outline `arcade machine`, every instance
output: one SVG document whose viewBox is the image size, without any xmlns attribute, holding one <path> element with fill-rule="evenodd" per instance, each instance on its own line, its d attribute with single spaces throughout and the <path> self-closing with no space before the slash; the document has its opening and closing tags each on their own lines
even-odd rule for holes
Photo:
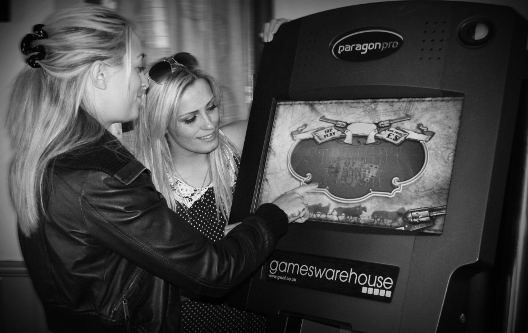
<svg viewBox="0 0 528 333">
<path fill-rule="evenodd" d="M 310 218 L 305 224 L 292 224 L 267 262 L 232 300 L 232 304 L 271 314 L 275 332 L 302 332 L 302 321 L 323 323 L 342 332 L 465 332 L 472 298 L 470 287 L 473 278 L 500 265 L 507 266 L 496 254 L 506 253 L 501 244 L 510 242 L 525 228 L 526 179 L 523 171 L 526 164 L 526 131 L 514 137 L 517 122 L 519 134 L 526 127 L 528 60 L 528 23 L 510 7 L 450 1 L 395 1 L 346 7 L 314 14 L 284 24 L 263 51 L 230 220 L 239 221 L 260 205 L 303 183 L 318 182 L 318 188 L 304 196 L 309 208 Z M 515 155 L 520 158 L 516 163 L 519 168 L 508 186 L 510 158 Z M 509 289 L 519 279 L 507 275 Z M 488 283 L 477 295 L 497 286 Z M 508 301 L 520 296 L 516 290 Z"/>
</svg>

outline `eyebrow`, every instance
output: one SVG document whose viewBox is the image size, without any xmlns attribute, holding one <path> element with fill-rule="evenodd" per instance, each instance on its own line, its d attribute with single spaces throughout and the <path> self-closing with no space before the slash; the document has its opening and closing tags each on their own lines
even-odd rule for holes
<svg viewBox="0 0 528 333">
<path fill-rule="evenodd" d="M 145 54 L 143 53 L 141 53 L 135 58 L 139 59 L 137 58 L 144 59 L 145 58 Z"/>
<path fill-rule="evenodd" d="M 212 104 L 214 104 L 216 98 L 217 97 L 213 95 L 213 96 L 206 105 L 208 106 Z"/>
</svg>

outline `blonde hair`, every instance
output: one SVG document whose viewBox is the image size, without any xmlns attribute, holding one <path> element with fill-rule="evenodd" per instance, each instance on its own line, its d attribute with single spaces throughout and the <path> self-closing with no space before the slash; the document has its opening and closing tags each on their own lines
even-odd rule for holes
<svg viewBox="0 0 528 333">
<path fill-rule="evenodd" d="M 175 174 L 167 138 L 167 131 L 172 121 L 176 119 L 176 115 L 182 96 L 188 88 L 199 80 L 204 80 L 209 86 L 214 95 L 217 106 L 221 109 L 221 93 L 219 87 L 211 77 L 198 69 L 191 69 L 182 67 L 170 75 L 163 85 L 151 82 L 147 96 L 146 108 L 137 119 L 134 125 L 134 131 L 135 152 L 137 157 L 152 173 L 153 182 L 156 187 L 167 200 L 170 208 L 176 211 L 178 205 L 169 181 L 168 175 Z M 217 214 L 221 214 L 227 220 L 231 207 L 233 178 L 237 172 L 238 163 L 237 159 L 240 154 L 224 135 L 219 135 L 219 146 L 207 155 L 211 167 L 212 185 L 214 189 Z"/>
<path fill-rule="evenodd" d="M 52 171 L 52 159 L 59 155 L 96 140 L 102 136 L 105 130 L 95 118 L 96 112 L 84 92 L 91 65 L 97 61 L 103 61 L 110 66 L 121 67 L 130 60 L 125 55 L 130 44 L 131 28 L 129 23 L 123 18 L 105 7 L 93 5 L 81 5 L 60 11 L 49 17 L 43 28 L 49 38 L 34 41 L 32 46 L 43 45 L 46 51 L 46 57 L 38 62 L 42 68 L 25 68 L 16 79 L 10 101 L 6 123 L 14 154 L 9 173 L 9 188 L 18 217 L 18 222 L 22 232 L 28 236 L 37 229 L 40 216 L 46 213 L 44 208 L 45 182 Z"/>
</svg>

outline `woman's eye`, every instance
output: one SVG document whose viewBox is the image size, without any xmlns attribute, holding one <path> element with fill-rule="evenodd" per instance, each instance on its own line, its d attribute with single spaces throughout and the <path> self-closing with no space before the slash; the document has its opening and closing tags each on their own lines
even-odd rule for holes
<svg viewBox="0 0 528 333">
<path fill-rule="evenodd" d="M 196 117 L 195 115 L 194 117 L 186 119 L 184 121 L 185 124 L 189 124 L 195 121 Z"/>
<path fill-rule="evenodd" d="M 141 66 L 137 67 L 137 68 L 140 73 L 143 73 L 145 71 L 145 67 L 144 66 Z"/>
<path fill-rule="evenodd" d="M 215 104 L 211 105 L 207 110 L 208 111 L 213 111 L 217 109 L 217 105 L 213 105 Z"/>
</svg>

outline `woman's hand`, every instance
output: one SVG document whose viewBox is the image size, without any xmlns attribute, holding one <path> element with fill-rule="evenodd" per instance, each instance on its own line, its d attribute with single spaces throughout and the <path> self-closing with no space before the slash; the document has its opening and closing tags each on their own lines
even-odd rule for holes
<svg viewBox="0 0 528 333">
<path fill-rule="evenodd" d="M 300 223 L 304 222 L 308 219 L 309 215 L 307 204 L 304 199 L 303 195 L 309 191 L 317 188 L 318 184 L 316 183 L 306 185 L 302 185 L 279 196 L 273 203 L 283 210 L 287 214 L 289 223 L 295 222 Z M 242 222 L 237 223 L 229 224 L 225 226 L 224 231 L 224 236 L 225 236 Z"/>
<path fill-rule="evenodd" d="M 273 39 L 274 34 L 276 33 L 281 25 L 290 21 L 287 19 L 282 18 L 278 19 L 273 19 L 269 22 L 264 24 L 263 31 L 260 35 L 264 42 L 271 42 Z"/>
<path fill-rule="evenodd" d="M 279 196 L 273 203 L 283 210 L 287 214 L 289 222 L 290 223 L 294 222 L 298 223 L 302 223 L 306 221 L 309 217 L 308 205 L 304 199 L 303 195 L 309 191 L 313 190 L 318 187 L 318 183 L 314 183 L 306 185 L 302 185 Z"/>
</svg>

